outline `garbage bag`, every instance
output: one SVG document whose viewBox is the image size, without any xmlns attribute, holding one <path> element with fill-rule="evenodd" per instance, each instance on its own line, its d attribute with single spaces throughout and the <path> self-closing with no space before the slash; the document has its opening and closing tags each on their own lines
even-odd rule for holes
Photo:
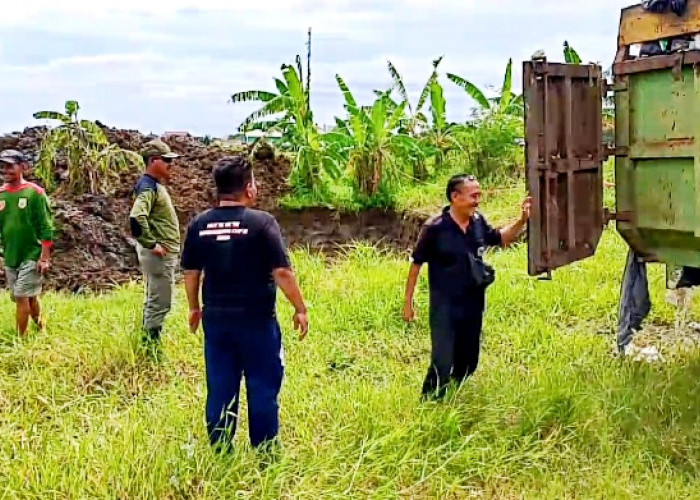
<svg viewBox="0 0 700 500">
<path fill-rule="evenodd" d="M 641 3 L 644 9 L 655 13 L 661 13 L 666 11 L 670 6 L 670 0 L 645 0 Z"/>
<path fill-rule="evenodd" d="M 670 0 L 670 8 L 672 12 L 679 16 L 683 16 L 686 10 L 687 4 L 687 0 Z"/>
<path fill-rule="evenodd" d="M 641 324 L 650 312 L 651 307 L 646 264 L 630 248 L 623 276 L 619 314 L 618 337 L 618 347 L 620 352 L 624 352 L 625 347 L 631 342 L 635 333 L 641 328 Z"/>
<path fill-rule="evenodd" d="M 660 55 L 664 53 L 664 51 L 658 42 L 648 43 L 642 44 L 640 51 L 640 57 L 649 56 L 653 56 Z"/>
<path fill-rule="evenodd" d="M 700 268 L 688 267 L 686 266 L 682 268 L 682 272 L 680 277 L 675 287 L 676 289 L 685 288 L 691 288 L 696 286 L 700 286 Z"/>
<path fill-rule="evenodd" d="M 687 7 L 687 0 L 645 0 L 641 3 L 644 9 L 655 13 L 663 13 L 670 9 L 674 13 L 679 16 L 684 15 Z"/>
</svg>

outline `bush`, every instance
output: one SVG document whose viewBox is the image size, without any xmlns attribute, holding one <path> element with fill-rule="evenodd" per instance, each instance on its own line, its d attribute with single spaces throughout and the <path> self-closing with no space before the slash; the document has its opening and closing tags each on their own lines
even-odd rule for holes
<svg viewBox="0 0 700 500">
<path fill-rule="evenodd" d="M 478 119 L 472 123 L 463 140 L 469 164 L 474 174 L 480 178 L 488 178 L 492 179 L 518 176 L 524 173 L 524 151 L 521 141 L 524 135 L 524 125 L 521 117 L 498 113 L 493 113 Z"/>
</svg>

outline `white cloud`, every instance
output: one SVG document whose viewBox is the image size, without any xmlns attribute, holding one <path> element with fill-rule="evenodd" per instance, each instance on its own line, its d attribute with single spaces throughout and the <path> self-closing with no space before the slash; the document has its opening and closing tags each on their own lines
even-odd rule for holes
<svg viewBox="0 0 700 500">
<path fill-rule="evenodd" d="M 561 59 L 561 42 L 567 38 L 586 60 L 598 60 L 607 66 L 614 56 L 620 8 L 629 2 L 621 0 L 594 0 L 583 2 L 552 0 L 433 0 L 283 0 L 240 3 L 214 0 L 145 2 L 141 0 L 50 2 L 46 0 L 26 0 L 13 6 L 13 14 L 0 17 L 0 85 L 3 112 L 0 116 L 0 132 L 32 124 L 31 114 L 39 108 L 60 108 L 65 99 L 79 99 L 87 117 L 98 118 L 109 124 L 155 131 L 182 127 L 197 133 L 228 134 L 256 105 L 225 103 L 232 92 L 257 88 L 273 89 L 273 77 L 279 76 L 281 62 L 293 62 L 294 54 L 303 54 L 307 27 L 313 27 L 313 99 L 317 120 L 328 123 L 342 111 L 342 99 L 334 77 L 339 72 L 361 100 L 372 99 L 371 89 L 390 86 L 385 60 L 391 59 L 401 72 L 412 95 L 418 92 L 431 70 L 431 59 L 444 54 L 441 69 L 470 78 L 475 84 L 500 86 L 508 56 L 514 59 L 514 86 L 519 88 L 521 61 L 543 47 L 552 59 Z M 444 79 L 449 111 L 455 120 L 465 116 L 470 104 L 463 91 Z"/>
</svg>

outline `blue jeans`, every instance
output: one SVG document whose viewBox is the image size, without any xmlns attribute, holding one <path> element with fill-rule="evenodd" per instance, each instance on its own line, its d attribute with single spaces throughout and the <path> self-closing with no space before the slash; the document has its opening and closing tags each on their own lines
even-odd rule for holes
<svg viewBox="0 0 700 500">
<path fill-rule="evenodd" d="M 255 447 L 275 439 L 279 430 L 279 409 L 278 398 L 284 374 L 283 349 L 280 326 L 275 318 L 241 322 L 224 311 L 209 311 L 204 307 L 202 324 L 205 338 L 205 354 L 207 389 L 206 418 L 211 445 L 221 444 L 228 445 L 235 433 L 238 413 L 241 377 L 245 377 L 248 401 L 249 431 L 251 443 Z"/>
</svg>

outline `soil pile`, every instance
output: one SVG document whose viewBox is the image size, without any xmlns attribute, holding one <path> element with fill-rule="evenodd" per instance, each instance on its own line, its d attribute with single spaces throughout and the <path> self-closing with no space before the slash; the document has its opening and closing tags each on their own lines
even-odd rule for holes
<svg viewBox="0 0 700 500">
<path fill-rule="evenodd" d="M 128 228 L 128 214 L 131 204 L 131 191 L 141 172 L 136 168 L 131 172 L 121 176 L 120 184 L 113 196 L 85 195 L 79 197 L 68 195 L 60 184 L 51 196 L 57 231 L 57 237 L 52 270 L 46 281 L 47 288 L 74 291 L 106 289 L 125 282 L 139 275 L 138 264 Z M 171 136 L 163 138 L 180 157 L 174 162 L 172 179 L 168 188 L 176 208 L 183 232 L 193 215 L 214 205 L 214 185 L 211 172 L 215 163 L 222 157 L 233 153 L 219 145 L 206 145 L 198 139 L 188 136 Z M 274 210 L 279 198 L 288 192 L 289 161 L 283 156 L 274 156 L 254 161 L 255 176 L 262 186 L 259 207 L 266 210 Z M 44 127 L 36 127 L 0 137 L 0 149 L 12 148 L 34 157 L 38 154 Z M 154 136 L 146 136 L 134 130 L 122 130 L 103 127 L 110 141 L 134 152 Z M 4 277 L 0 275 L 0 284 L 4 284 Z M 35 180 L 30 172 L 29 179 Z"/>
<path fill-rule="evenodd" d="M 2 136 L 0 136 L 0 150 L 9 149 L 16 149 L 28 154 L 33 154 L 38 152 L 41 139 L 46 130 L 46 127 L 34 127 L 25 129 L 23 132 L 16 132 Z"/>
</svg>

